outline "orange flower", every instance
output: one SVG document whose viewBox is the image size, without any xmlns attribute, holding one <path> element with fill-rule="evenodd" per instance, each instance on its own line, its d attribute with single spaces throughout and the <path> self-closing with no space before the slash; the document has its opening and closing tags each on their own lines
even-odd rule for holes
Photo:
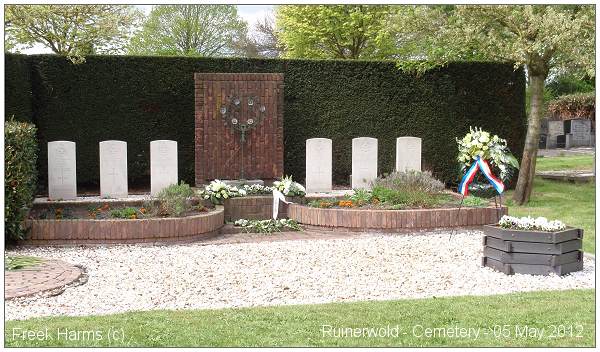
<svg viewBox="0 0 600 352">
<path fill-rule="evenodd" d="M 108 203 L 105 203 L 100 209 L 104 211 L 109 210 L 110 207 L 109 207 Z"/>
<path fill-rule="evenodd" d="M 338 205 L 342 207 L 351 207 L 353 206 L 353 202 L 350 200 L 342 200 L 338 202 Z"/>
<path fill-rule="evenodd" d="M 147 210 L 143 207 L 141 209 L 140 207 L 140 212 L 143 214 L 145 214 Z"/>
<path fill-rule="evenodd" d="M 135 214 L 133 214 L 128 217 L 131 219 L 136 219 L 137 218 Z"/>
</svg>

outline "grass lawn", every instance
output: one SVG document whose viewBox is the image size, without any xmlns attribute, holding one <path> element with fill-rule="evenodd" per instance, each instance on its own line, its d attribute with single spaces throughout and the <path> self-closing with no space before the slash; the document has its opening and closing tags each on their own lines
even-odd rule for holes
<svg viewBox="0 0 600 352">
<path fill-rule="evenodd" d="M 5 344 L 12 347 L 21 346 L 286 346 L 595 346 L 595 290 L 563 291 L 523 293 L 482 297 L 469 296 L 465 297 L 312 305 L 210 310 L 155 311 L 130 313 L 107 316 L 67 317 L 6 322 Z M 387 328 L 387 337 L 333 337 L 334 328 Z M 438 336 L 427 337 L 425 328 L 457 328 L 471 329 L 471 337 Z M 24 342 L 13 338 L 13 333 L 20 334 L 21 330 L 46 331 L 54 340 Z M 92 333 L 73 341 L 58 337 L 59 330 L 64 336 L 66 331 L 100 331 L 96 339 L 91 338 Z M 541 338 L 517 334 L 525 332 L 526 326 L 532 334 L 532 328 L 545 329 Z M 108 330 L 118 339 L 109 341 Z M 393 330 L 398 325 L 398 334 Z"/>
<path fill-rule="evenodd" d="M 538 158 L 536 165 L 536 171 L 564 170 L 593 170 L 593 163 L 594 155 L 576 155 L 574 156 L 566 156 L 548 157 Z"/>
<path fill-rule="evenodd" d="M 533 192 L 529 203 L 523 206 L 517 206 L 511 201 L 512 191 L 508 191 L 506 197 L 509 208 L 509 214 L 515 216 L 525 216 L 530 215 L 534 217 L 543 216 L 551 220 L 558 219 L 572 226 L 584 228 L 583 248 L 585 252 L 595 253 L 595 186 L 594 182 L 584 183 L 573 183 L 550 180 L 545 180 L 535 177 Z M 575 169 L 592 169 L 593 156 L 571 156 L 567 157 L 538 158 L 536 168 L 538 170 Z"/>
</svg>

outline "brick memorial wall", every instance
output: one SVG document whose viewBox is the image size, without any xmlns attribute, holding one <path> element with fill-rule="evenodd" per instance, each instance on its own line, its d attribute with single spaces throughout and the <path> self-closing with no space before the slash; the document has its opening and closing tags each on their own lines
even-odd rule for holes
<svg viewBox="0 0 600 352">
<path fill-rule="evenodd" d="M 240 179 L 241 163 L 244 162 L 244 179 L 255 179 L 272 180 L 280 177 L 283 173 L 283 73 L 194 73 L 195 85 L 195 185 L 202 185 L 214 179 Z M 261 104 L 265 106 L 265 117 L 261 124 L 247 133 L 243 161 L 241 157 L 241 148 L 240 133 L 224 123 L 220 110 L 230 96 L 239 96 L 244 103 L 248 96 L 257 96 Z M 245 120 L 249 112 L 246 105 L 242 104 L 240 120 Z"/>
</svg>

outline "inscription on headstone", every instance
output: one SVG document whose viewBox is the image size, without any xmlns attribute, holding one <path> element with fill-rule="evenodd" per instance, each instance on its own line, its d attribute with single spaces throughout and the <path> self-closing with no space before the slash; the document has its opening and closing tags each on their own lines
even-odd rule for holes
<svg viewBox="0 0 600 352">
<path fill-rule="evenodd" d="M 65 141 L 54 141 L 48 143 L 48 186 L 49 198 L 53 200 L 62 199 L 67 200 L 76 198 L 76 146 L 75 142 Z"/>
<path fill-rule="evenodd" d="M 421 138 L 415 137 L 410 137 L 398 137 L 396 141 L 396 171 L 405 172 L 403 171 L 414 170 L 421 171 Z"/>
<path fill-rule="evenodd" d="M 331 192 L 332 188 L 332 140 L 325 138 L 314 138 L 306 140 L 306 193 L 321 192 Z"/>
<path fill-rule="evenodd" d="M 150 143 L 151 173 L 151 194 L 156 195 L 163 189 L 168 186 L 173 184 L 177 184 L 178 180 L 177 142 L 170 140 L 157 140 Z"/>
<path fill-rule="evenodd" d="M 377 163 L 378 143 L 377 139 L 368 137 L 361 137 L 352 139 L 352 188 L 354 189 L 358 188 L 367 189 L 371 189 L 371 182 L 377 178 Z"/>
<path fill-rule="evenodd" d="M 127 197 L 128 193 L 127 166 L 127 143 L 123 141 L 108 140 L 99 143 L 100 153 L 100 191 L 101 197 L 118 198 L 122 198 Z"/>
</svg>

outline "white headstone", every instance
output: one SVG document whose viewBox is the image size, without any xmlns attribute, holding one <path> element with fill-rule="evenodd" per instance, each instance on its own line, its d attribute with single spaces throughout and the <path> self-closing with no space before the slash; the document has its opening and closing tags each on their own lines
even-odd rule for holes
<svg viewBox="0 0 600 352">
<path fill-rule="evenodd" d="M 178 171 L 177 148 L 177 142 L 170 140 L 155 140 L 150 143 L 150 156 L 151 186 L 151 194 L 154 195 L 158 194 L 161 190 L 170 185 L 178 183 Z"/>
<path fill-rule="evenodd" d="M 367 189 L 371 189 L 371 182 L 377 178 L 377 170 L 378 160 L 377 156 L 378 152 L 378 142 L 376 138 L 364 137 L 360 137 L 352 139 L 352 188 L 354 189 L 358 188 Z"/>
<path fill-rule="evenodd" d="M 306 193 L 323 192 L 332 192 L 332 140 L 325 138 L 314 138 L 306 140 Z"/>
<path fill-rule="evenodd" d="M 48 185 L 49 199 L 55 200 L 62 199 L 67 200 L 76 198 L 76 146 L 75 142 L 65 141 L 54 141 L 48 143 Z"/>
<path fill-rule="evenodd" d="M 118 198 L 122 198 L 127 197 L 128 193 L 127 168 L 127 143 L 123 141 L 108 140 L 99 143 L 100 153 L 100 189 L 101 197 Z"/>
<path fill-rule="evenodd" d="M 414 170 L 421 171 L 421 138 L 415 137 L 398 137 L 396 141 L 396 171 L 404 172 L 408 170 Z"/>
</svg>

